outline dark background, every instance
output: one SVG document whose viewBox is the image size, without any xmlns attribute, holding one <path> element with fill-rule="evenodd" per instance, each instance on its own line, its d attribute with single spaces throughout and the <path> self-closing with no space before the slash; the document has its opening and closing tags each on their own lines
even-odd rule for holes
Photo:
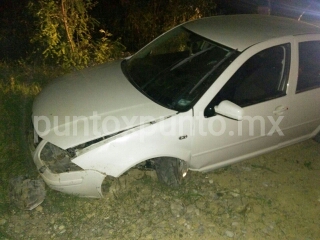
<svg viewBox="0 0 320 240">
<path fill-rule="evenodd" d="M 34 26 L 32 17 L 29 13 L 26 7 L 30 0 L 0 0 L 0 60 L 13 60 L 28 57 L 32 51 L 32 47 L 29 39 L 31 38 Z M 259 6 L 263 6 L 270 7 L 270 14 L 275 15 L 284 16 L 298 19 L 301 14 L 303 14 L 302 20 L 317 23 L 320 18 L 319 9 L 320 11 L 320 5 L 319 1 L 301 0 L 212 0 L 213 4 L 209 8 L 206 15 L 237 14 L 256 13 Z M 127 51 L 134 52 L 149 41 L 149 39 L 137 39 L 139 34 L 123 27 L 127 20 L 127 14 L 131 9 L 130 0 L 98 0 L 96 7 L 90 11 L 90 15 L 98 20 L 101 23 L 99 27 L 107 30 L 112 33 L 114 39 L 121 38 L 121 42 L 126 46 Z M 153 0 L 136 0 L 135 3 L 141 4 L 141 7 Z M 157 1 L 161 2 L 165 5 L 170 4 L 169 0 Z M 96 37 L 100 37 L 97 33 Z"/>
</svg>

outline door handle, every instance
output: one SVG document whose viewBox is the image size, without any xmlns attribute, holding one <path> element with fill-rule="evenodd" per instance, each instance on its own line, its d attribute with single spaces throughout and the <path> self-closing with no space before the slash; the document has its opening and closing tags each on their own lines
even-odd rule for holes
<svg viewBox="0 0 320 240">
<path fill-rule="evenodd" d="M 274 111 L 273 110 L 273 114 L 277 115 L 281 115 L 282 114 L 289 109 L 288 108 L 288 107 L 281 105 L 277 107 L 276 107 Z"/>
</svg>

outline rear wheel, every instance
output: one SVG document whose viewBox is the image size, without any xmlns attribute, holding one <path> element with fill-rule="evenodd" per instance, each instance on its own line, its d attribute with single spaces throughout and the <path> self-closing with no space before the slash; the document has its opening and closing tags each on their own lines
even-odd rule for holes
<svg viewBox="0 0 320 240">
<path fill-rule="evenodd" d="M 176 158 L 160 157 L 162 158 L 158 158 L 154 159 L 154 162 L 157 175 L 159 181 L 171 187 L 178 187 L 181 183 L 184 176 L 186 175 L 187 171 L 187 165 L 185 161 Z"/>
</svg>

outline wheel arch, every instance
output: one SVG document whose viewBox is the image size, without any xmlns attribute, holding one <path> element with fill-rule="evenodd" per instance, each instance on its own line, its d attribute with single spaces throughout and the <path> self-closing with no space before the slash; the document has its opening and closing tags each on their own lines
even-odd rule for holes
<svg viewBox="0 0 320 240">
<path fill-rule="evenodd" d="M 164 157 L 169 158 L 174 158 L 182 160 L 189 164 L 191 156 L 191 152 L 189 148 L 182 146 L 178 146 L 167 144 L 163 144 L 160 146 L 155 147 L 152 143 L 149 144 L 132 146 L 128 149 L 126 147 L 126 151 L 122 150 L 124 146 L 105 145 L 91 150 L 75 159 L 73 162 L 79 166 L 84 169 L 92 169 L 114 177 L 119 177 L 130 169 L 138 164 L 151 159 Z"/>
</svg>

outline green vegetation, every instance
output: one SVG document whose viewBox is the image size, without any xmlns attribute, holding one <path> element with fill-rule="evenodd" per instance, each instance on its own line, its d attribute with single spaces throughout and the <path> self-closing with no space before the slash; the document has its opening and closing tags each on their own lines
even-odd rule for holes
<svg viewBox="0 0 320 240">
<path fill-rule="evenodd" d="M 19 9 L 28 8 L 28 13 L 14 15 L 16 20 L 13 26 L 18 34 L 16 41 L 28 39 L 32 43 L 28 48 L 34 50 L 28 50 L 29 58 L 24 60 L 13 62 L 0 62 L 0 111 L 1 115 L 0 124 L 0 162 L 4 165 L 0 169 L 1 176 L 0 183 L 0 214 L 7 202 L 7 183 L 10 178 L 21 174 L 36 175 L 26 143 L 26 136 L 30 124 L 31 106 L 32 101 L 42 88 L 49 80 L 74 68 L 81 68 L 100 63 L 113 60 L 122 56 L 125 48 L 118 39 L 113 39 L 111 33 L 102 29 L 98 22 L 90 14 L 95 7 L 97 3 L 90 0 L 41 0 L 24 2 L 19 5 Z M 125 13 L 124 21 L 117 21 L 124 15 L 119 15 L 113 25 L 114 29 L 119 29 L 117 34 L 125 37 L 126 43 L 135 45 L 130 48 L 136 49 L 170 28 L 182 22 L 210 15 L 212 10 L 216 7 L 214 0 L 208 1 L 199 0 L 177 1 L 171 4 L 159 0 L 149 1 L 121 1 L 119 8 Z M 1 41 L 7 40 L 11 32 L 8 27 L 1 29 Z M 1 21 L 8 20 L 10 15 L 3 15 Z M 21 52 L 22 58 L 27 54 Z M 97 32 L 103 35 L 98 36 Z"/>
<path fill-rule="evenodd" d="M 8 185 L 9 179 L 22 175 L 26 175 L 32 178 L 37 178 L 38 176 L 30 155 L 26 140 L 31 122 L 31 108 L 34 97 L 40 92 L 43 86 L 56 77 L 76 68 L 81 68 L 113 60 L 123 56 L 125 47 L 120 43 L 120 39 L 113 37 L 91 14 L 98 3 L 91 0 L 41 0 L 37 1 L 22 1 L 20 5 L 11 7 L 19 9 L 24 14 L 14 13 L 15 20 L 11 26 L 5 23 L 11 18 L 8 13 L 1 16 L 1 22 L 5 24 L 1 31 L 0 43 L 5 43 L 9 46 L 4 55 L 8 62 L 1 60 L 0 65 L 0 162 L 2 166 L 0 170 L 0 215 L 9 213 Z M 113 24 L 113 29 L 118 29 L 117 36 L 124 36 L 126 44 L 131 44 L 130 49 L 137 49 L 168 29 L 182 22 L 210 15 L 211 10 L 215 8 L 214 0 L 209 1 L 199 0 L 177 1 L 171 4 L 159 0 L 149 1 L 136 1 L 121 1 L 119 6 L 125 15 L 123 21 L 118 21 L 123 15 L 117 15 L 116 20 Z M 14 43 L 16 47 L 14 55 L 9 52 L 12 32 L 17 33 Z M 18 52 L 19 42 L 24 45 L 22 51 Z"/>
<path fill-rule="evenodd" d="M 313 238 L 319 235 L 314 207 L 320 200 L 317 190 L 319 163 L 319 152 L 312 142 L 305 142 L 288 150 L 284 149 L 277 155 L 271 153 L 265 158 L 257 158 L 205 174 L 189 172 L 182 187 L 178 189 L 171 189 L 157 182 L 155 173 L 151 171 L 129 177 L 123 176 L 106 182 L 104 187 L 111 190 L 106 197 L 97 201 L 68 195 L 51 190 L 46 185 L 47 197 L 38 210 L 28 211 L 20 210 L 9 201 L 8 182 L 12 178 L 22 175 L 35 179 L 39 176 L 30 155 L 26 140 L 31 121 L 31 107 L 34 98 L 48 82 L 75 67 L 79 68 L 111 60 L 120 57 L 124 49 L 119 39 L 115 38 L 106 30 L 101 29 L 87 11 L 95 6 L 91 0 L 38 0 L 28 6 L 36 22 L 35 27 L 30 19 L 26 23 L 24 31 L 17 31 L 16 39 L 32 39 L 37 55 L 30 55 L 31 49 L 27 47 L 31 59 L 12 62 L 0 62 L 0 220 L 6 220 L 0 227 L 0 239 L 72 239 L 88 238 L 128 239 L 133 235 L 137 240 L 150 235 L 156 231 L 157 237 L 164 239 L 174 236 L 189 239 L 212 237 L 218 239 L 225 236 L 225 230 L 231 228 L 238 239 L 262 239 L 268 237 L 275 239 L 298 238 L 309 236 Z M 135 0 L 131 1 L 119 0 L 125 17 L 120 21 L 121 15 L 115 19 L 113 33 L 117 36 L 122 36 L 123 44 L 132 50 L 141 47 L 153 38 L 175 25 L 188 20 L 210 15 L 215 8 L 214 0 L 178 0 L 170 4 L 162 0 Z M 8 29 L 1 29 L 0 43 L 12 41 Z M 17 26 L 22 23 L 23 14 L 15 17 Z M 15 232 L 17 222 L 28 227 L 20 227 L 21 232 Z M 61 5 L 68 11 L 62 14 Z M 102 36 L 94 36 L 100 30 Z M 309 160 L 300 159 L 309 155 Z M 308 147 L 317 150 L 309 151 Z"/>
<path fill-rule="evenodd" d="M 57 75 L 57 69 L 42 66 L 32 67 L 20 62 L 9 64 L 1 62 L 0 65 L 0 112 L 1 116 L 0 121 L 0 165 L 1 163 L 0 173 L 1 177 L 0 182 L 0 216 L 3 212 L 8 210 L 8 182 L 10 178 L 22 175 L 36 176 L 36 172 L 29 151 L 26 140 L 26 136 L 31 123 L 31 104 L 34 97 L 41 89 L 44 84 Z"/>
<path fill-rule="evenodd" d="M 163 0 L 155 0 L 111 1 L 112 3 L 102 0 L 98 1 L 88 0 L 15 0 L 6 2 L 4 8 L 0 8 L 0 21 L 1 25 L 0 32 L 0 58 L 9 60 L 22 58 L 36 64 L 43 63 L 61 66 L 67 69 L 81 68 L 123 57 L 125 49 L 130 52 L 135 52 L 153 39 L 167 30 L 183 22 L 216 14 L 218 11 L 217 0 L 179 0 L 175 1 Z"/>
<path fill-rule="evenodd" d="M 113 60 L 122 56 L 125 49 L 125 47 L 119 42 L 123 40 L 125 46 L 129 46 L 129 51 L 136 51 L 162 33 L 183 22 L 212 15 L 216 7 L 215 0 L 206 1 L 202 0 L 181 0 L 170 2 L 161 0 L 146 1 L 142 0 L 126 1 L 122 1 L 117 5 L 118 13 L 109 13 L 115 17 L 107 16 L 111 23 L 109 27 L 122 39 L 114 38 L 110 32 L 90 14 L 96 8 L 98 3 L 91 0 L 62 0 L 58 1 L 52 0 L 41 0 L 39 1 L 30 1 L 28 5 L 28 9 L 34 20 L 34 29 L 30 35 L 30 40 L 34 47 L 34 53 L 47 63 L 59 65 L 66 69 L 75 68 L 81 68 L 100 63 Z M 100 13 L 100 17 L 106 14 Z"/>
<path fill-rule="evenodd" d="M 173 1 L 155 0 L 152 1 L 138 0 L 121 1 L 120 12 L 115 17 L 112 23 L 114 33 L 123 37 L 124 44 L 132 49 L 136 50 L 139 49 L 159 35 L 177 25 L 184 22 L 204 17 L 211 16 L 216 10 L 216 0 L 177 0 Z"/>
<path fill-rule="evenodd" d="M 113 60 L 120 57 L 124 49 L 118 40 L 112 41 L 108 38 L 112 35 L 101 28 L 99 32 L 103 34 L 101 38 L 97 40 L 92 39 L 92 32 L 96 31 L 95 27 L 98 25 L 98 21 L 91 17 L 88 13 L 95 5 L 91 0 L 62 0 L 58 2 L 53 0 L 42 0 L 38 1 L 31 1 L 28 6 L 30 11 L 34 16 L 36 23 L 36 29 L 30 42 L 37 44 L 36 52 L 40 51 L 43 55 L 45 61 L 52 61 L 66 69 L 69 69 L 74 67 L 81 68 L 95 64 Z"/>
</svg>

